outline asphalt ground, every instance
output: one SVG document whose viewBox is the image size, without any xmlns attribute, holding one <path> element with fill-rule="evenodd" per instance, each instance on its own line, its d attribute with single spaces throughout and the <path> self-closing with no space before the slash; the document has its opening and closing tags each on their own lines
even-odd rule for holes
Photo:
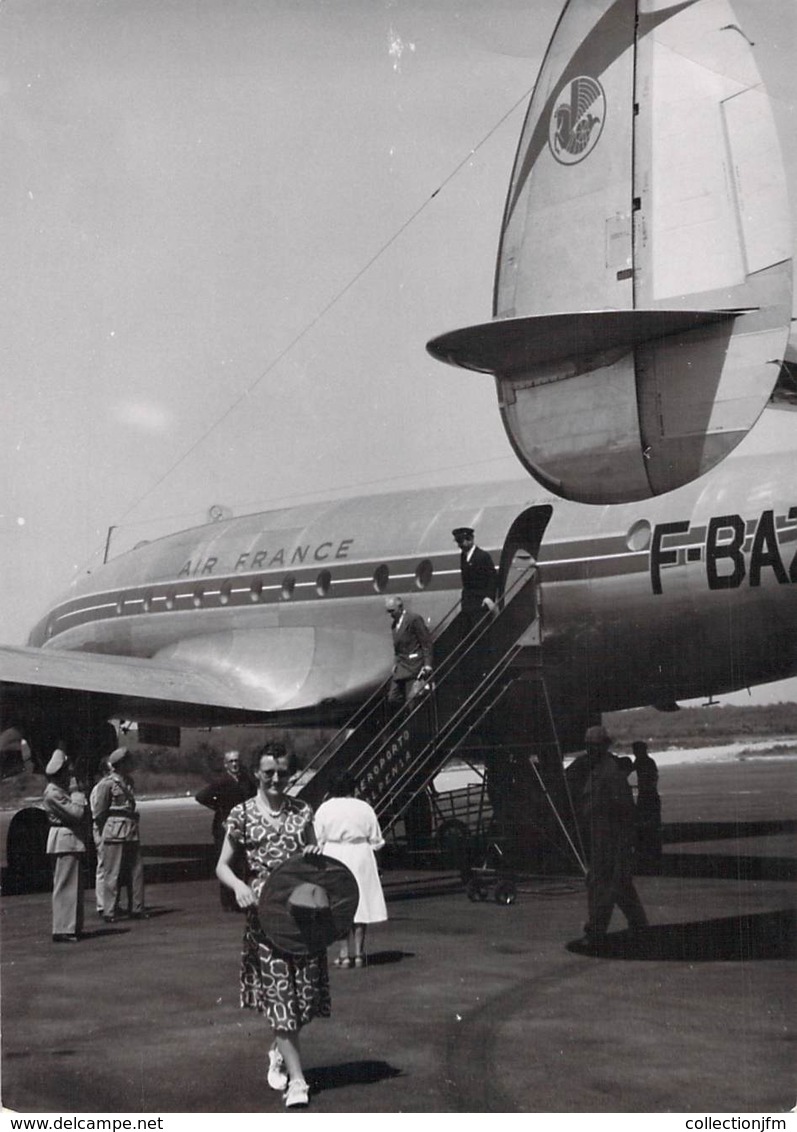
<svg viewBox="0 0 797 1132">
<path fill-rule="evenodd" d="M 370 965 L 363 971 L 331 969 L 333 1018 L 314 1021 L 303 1034 L 304 1061 L 312 1090 L 311 1111 L 322 1113 L 783 1113 L 795 1106 L 794 898 L 797 761 L 785 758 L 663 768 L 660 782 L 667 844 L 661 872 L 636 881 L 653 926 L 641 942 L 629 938 L 616 911 L 607 953 L 591 957 L 573 948 L 584 920 L 585 896 L 579 880 L 520 878 L 517 903 L 470 902 L 451 873 L 385 874 L 390 920 L 369 933 Z M 47 893 L 8 896 L 2 908 L 2 1101 L 6 1109 L 28 1113 L 279 1113 L 283 1103 L 264 1081 L 268 1029 L 259 1017 L 238 1007 L 239 916 L 221 912 L 216 881 L 205 879 L 148 883 L 149 921 L 99 925 L 88 893 L 88 936 L 77 945 L 52 945 Z M 143 829 L 150 878 L 167 876 L 161 865 L 190 862 L 198 827 L 207 833 L 208 816 L 188 805 L 151 807 Z"/>
</svg>

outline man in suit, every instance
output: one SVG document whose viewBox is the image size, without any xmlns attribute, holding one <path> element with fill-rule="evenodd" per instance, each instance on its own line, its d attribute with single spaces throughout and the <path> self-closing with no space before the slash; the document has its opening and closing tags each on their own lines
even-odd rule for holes
<svg viewBox="0 0 797 1132">
<path fill-rule="evenodd" d="M 392 634 L 395 658 L 388 694 L 388 704 L 395 709 L 410 699 L 411 686 L 414 681 L 427 678 L 432 672 L 432 637 L 424 619 L 418 614 L 413 614 L 404 607 L 403 599 L 389 596 L 385 601 L 385 608 L 392 621 Z"/>
<path fill-rule="evenodd" d="M 200 790 L 194 797 L 197 802 L 213 811 L 212 834 L 217 860 L 224 842 L 226 830 L 225 821 L 234 807 L 257 794 L 257 784 L 252 774 L 241 764 L 240 755 L 237 750 L 229 750 L 224 755 L 224 770 L 222 774 Z M 220 884 L 220 897 L 222 908 L 231 912 L 237 911 L 237 903 L 234 892 L 226 885 Z"/>
<path fill-rule="evenodd" d="M 452 534 L 461 551 L 460 562 L 462 584 L 461 607 L 462 615 L 466 622 L 466 631 L 472 629 L 484 615 L 495 607 L 497 590 L 497 571 L 489 553 L 476 546 L 473 527 L 460 527 L 453 530 Z"/>
</svg>

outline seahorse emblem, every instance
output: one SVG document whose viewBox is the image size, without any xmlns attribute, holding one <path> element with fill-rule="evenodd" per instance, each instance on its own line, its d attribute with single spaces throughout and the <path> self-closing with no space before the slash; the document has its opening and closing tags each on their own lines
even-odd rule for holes
<svg viewBox="0 0 797 1132">
<path fill-rule="evenodd" d="M 606 101 L 603 89 L 597 80 L 589 76 L 578 76 L 561 89 L 554 105 L 549 124 L 549 146 L 555 159 L 564 164 L 574 164 L 584 159 L 595 148 L 602 131 L 606 114 Z"/>
</svg>

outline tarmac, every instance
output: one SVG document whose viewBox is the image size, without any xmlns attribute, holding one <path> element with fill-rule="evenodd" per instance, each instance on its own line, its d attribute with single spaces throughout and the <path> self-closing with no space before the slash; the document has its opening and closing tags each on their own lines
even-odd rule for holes
<svg viewBox="0 0 797 1132">
<path fill-rule="evenodd" d="M 314 1021 L 302 1034 L 303 1056 L 311 1091 L 310 1111 L 332 1113 L 783 1113 L 794 1108 L 795 942 L 794 902 L 797 760 L 765 758 L 661 769 L 666 845 L 660 872 L 636 880 L 652 926 L 640 941 L 629 937 L 617 911 L 606 953 L 587 956 L 574 945 L 583 924 L 586 897 L 579 877 L 520 878 L 517 903 L 470 902 L 457 875 L 438 871 L 384 873 L 390 920 L 368 932 L 369 962 L 365 970 L 331 970 L 333 1017 Z M 6 1109 L 24 1113 L 282 1113 L 282 1099 L 265 1084 L 268 1029 L 259 1017 L 237 1006 L 241 919 L 220 909 L 217 883 L 193 860 L 193 841 L 180 842 L 177 826 L 190 820 L 189 839 L 209 818 L 184 806 L 161 808 L 150 824 L 151 841 L 168 829 L 172 843 L 147 847 L 149 920 L 106 925 L 94 917 L 92 893 L 87 893 L 87 936 L 79 944 L 54 946 L 50 939 L 49 896 L 43 892 L 5 897 L 2 912 L 2 1101 Z"/>
</svg>

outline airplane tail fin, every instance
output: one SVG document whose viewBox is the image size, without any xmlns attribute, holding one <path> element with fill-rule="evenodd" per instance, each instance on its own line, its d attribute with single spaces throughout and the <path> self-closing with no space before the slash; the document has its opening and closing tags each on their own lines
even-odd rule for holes
<svg viewBox="0 0 797 1132">
<path fill-rule="evenodd" d="M 773 391 L 786 346 L 791 312 L 791 241 L 785 177 L 771 109 L 749 46 L 726 0 L 570 0 L 563 11 L 541 69 L 521 136 L 503 219 L 495 282 L 493 323 L 445 334 L 428 344 L 433 357 L 495 375 L 502 418 L 517 455 L 530 473 L 568 498 L 599 503 L 631 501 L 670 491 L 709 470 L 735 447 L 756 421 Z"/>
</svg>

